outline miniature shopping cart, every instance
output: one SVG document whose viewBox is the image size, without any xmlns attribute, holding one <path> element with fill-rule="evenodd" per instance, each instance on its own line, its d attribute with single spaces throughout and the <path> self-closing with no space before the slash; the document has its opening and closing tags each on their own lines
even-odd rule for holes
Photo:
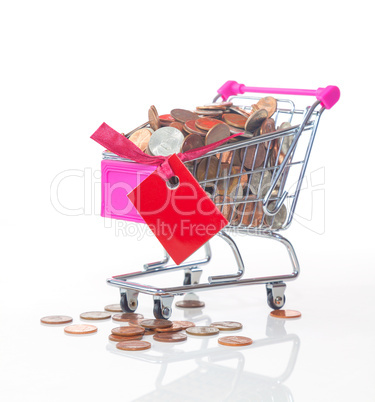
<svg viewBox="0 0 375 402">
<path fill-rule="evenodd" d="M 291 225 L 320 118 L 325 109 L 329 109 L 339 100 L 340 94 L 338 87 L 330 86 L 316 90 L 304 90 L 246 87 L 233 81 L 229 81 L 219 89 L 214 101 L 222 100 L 231 102 L 245 111 L 252 111 L 252 105 L 262 98 L 248 93 L 276 95 L 297 95 L 314 96 L 318 99 L 312 105 L 305 108 L 297 108 L 292 100 L 277 96 L 277 109 L 273 116 L 277 130 L 268 134 L 259 135 L 233 142 L 229 142 L 186 164 L 199 183 L 230 223 L 217 235 L 229 245 L 232 251 L 238 268 L 235 274 L 212 276 L 204 283 L 200 283 L 203 266 L 211 260 L 211 250 L 208 242 L 204 245 L 205 257 L 198 260 L 186 261 L 179 265 L 168 264 L 170 259 L 167 253 L 161 261 L 144 265 L 141 271 L 115 276 L 107 280 L 109 284 L 120 288 L 121 305 L 123 312 L 134 312 L 138 305 L 138 293 L 153 295 L 155 317 L 167 319 L 171 316 L 174 296 L 210 289 L 259 284 L 266 284 L 267 302 L 272 309 L 279 309 L 284 306 L 286 282 L 296 279 L 300 270 L 296 254 L 291 243 L 279 233 Z M 156 168 L 126 160 L 106 150 L 103 154 L 102 169 L 102 216 L 141 222 L 142 218 L 128 204 L 126 194 Z M 285 246 L 292 265 L 292 272 L 282 275 L 245 278 L 245 266 L 236 243 L 228 233 L 233 232 L 242 233 L 278 241 Z M 183 284 L 179 286 L 161 288 L 137 283 L 143 277 L 182 269 L 185 274 Z M 264 154 L 260 164 L 256 162 L 260 153 Z M 125 183 L 127 188 L 118 187 L 119 182 Z M 251 153 L 252 158 L 246 159 L 247 153 Z M 247 165 L 250 159 L 252 166 Z"/>
</svg>

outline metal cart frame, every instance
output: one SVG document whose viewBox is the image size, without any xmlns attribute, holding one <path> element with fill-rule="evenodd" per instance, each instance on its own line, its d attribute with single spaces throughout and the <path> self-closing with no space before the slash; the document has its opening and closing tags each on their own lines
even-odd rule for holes
<svg viewBox="0 0 375 402">
<path fill-rule="evenodd" d="M 211 249 L 208 242 L 204 245 L 205 257 L 198 260 L 185 262 L 179 265 L 170 264 L 167 252 L 161 261 L 145 264 L 141 271 L 120 275 L 107 279 L 108 284 L 120 288 L 122 309 L 126 312 L 134 312 L 138 305 L 138 293 L 153 295 L 155 317 L 167 319 L 171 316 L 174 296 L 197 291 L 260 284 L 266 285 L 268 303 L 271 308 L 278 309 L 284 306 L 286 282 L 296 280 L 301 270 L 292 244 L 278 232 L 286 229 L 291 225 L 319 122 L 324 110 L 333 106 L 339 98 L 338 87 L 326 87 L 325 91 L 331 96 L 330 100 L 320 95 L 319 91 L 297 90 L 301 91 L 314 92 L 318 99 L 311 106 L 298 110 L 290 99 L 277 98 L 277 109 L 273 117 L 277 125 L 281 116 L 287 117 L 287 122 L 294 124 L 286 129 L 223 145 L 201 157 L 188 163 L 192 173 L 196 174 L 199 163 L 206 158 L 206 173 L 198 181 L 204 189 L 214 188 L 212 196 L 216 198 L 218 185 L 222 183 L 221 199 L 214 201 L 219 209 L 227 208 L 229 225 L 219 232 L 218 236 L 226 242 L 232 250 L 237 266 L 237 272 L 233 274 L 214 276 L 209 276 L 206 283 L 200 283 L 203 265 L 209 263 L 211 256 Z M 285 247 L 291 263 L 291 272 L 281 275 L 244 278 L 245 266 L 237 245 L 229 233 L 237 232 L 277 241 Z M 272 88 L 255 88 L 245 87 L 239 90 L 236 86 L 230 97 L 227 90 L 223 90 L 215 97 L 214 102 L 221 96 L 246 110 L 252 108 L 250 103 L 262 99 L 258 96 L 238 95 L 236 93 L 252 92 L 276 94 L 281 93 L 312 95 L 312 93 L 293 93 L 289 90 L 276 90 Z M 183 285 L 163 288 L 139 284 L 138 280 L 151 275 L 173 271 L 184 270 L 185 276 Z M 245 170 L 243 158 L 239 171 L 232 171 L 235 153 L 243 152 L 245 156 L 249 149 L 255 149 L 254 162 L 259 151 L 262 146 L 266 146 L 266 156 L 263 165 L 249 170 Z M 248 197 L 250 191 L 248 186 L 246 198 L 237 198 L 240 187 L 240 180 L 244 175 L 250 184 L 254 174 L 260 175 L 258 189 L 249 202 Z M 275 219 L 287 200 L 291 202 L 285 221 L 279 226 L 274 226 Z M 219 174 L 220 167 L 224 153 L 233 152 L 228 172 L 224 176 Z M 289 174 L 291 170 L 297 171 L 297 179 L 292 190 L 286 191 Z M 213 177 L 208 174 L 211 158 L 219 158 L 219 167 Z M 254 225 L 255 206 L 260 203 L 263 211 L 260 220 Z M 246 204 L 253 204 L 251 220 L 244 223 Z M 296 157 L 296 150 L 302 136 L 306 139 L 300 157 Z M 231 180 L 237 181 L 231 197 L 227 199 L 228 185 Z M 267 185 L 265 194 L 262 187 L 266 173 L 273 178 Z M 106 159 L 124 160 L 105 151 L 102 156 Z M 288 145 L 287 150 L 280 158 L 284 141 Z M 239 218 L 235 211 L 243 208 Z M 297 118 L 301 119 L 298 125 L 294 123 Z M 331 98 L 336 97 L 334 103 Z"/>
</svg>

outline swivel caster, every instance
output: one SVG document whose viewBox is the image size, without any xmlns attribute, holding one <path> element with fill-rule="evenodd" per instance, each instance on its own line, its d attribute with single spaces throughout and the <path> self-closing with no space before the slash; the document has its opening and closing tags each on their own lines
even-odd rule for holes
<svg viewBox="0 0 375 402">
<path fill-rule="evenodd" d="M 267 302 L 270 308 L 274 310 L 277 310 L 282 308 L 285 304 L 286 299 L 285 294 L 286 284 L 282 282 L 268 284 L 266 284 L 267 296 Z"/>
<path fill-rule="evenodd" d="M 137 292 L 130 290 L 122 290 L 120 289 L 121 296 L 120 303 L 121 308 L 123 312 L 127 313 L 131 313 L 135 312 L 138 306 L 138 292 Z"/>
<path fill-rule="evenodd" d="M 153 312 L 156 319 L 168 319 L 171 317 L 172 311 L 173 296 L 154 296 L 154 307 Z"/>
</svg>

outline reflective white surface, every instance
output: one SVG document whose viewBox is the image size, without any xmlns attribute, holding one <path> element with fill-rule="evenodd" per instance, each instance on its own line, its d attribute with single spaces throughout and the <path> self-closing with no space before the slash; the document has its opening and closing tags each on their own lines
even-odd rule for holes
<svg viewBox="0 0 375 402">
<path fill-rule="evenodd" d="M 300 2 L 199 1 L 179 2 L 70 1 L 56 2 L 38 0 L 2 3 L 0 15 L 1 50 L 0 99 L 1 122 L 0 273 L 0 400 L 5 402 L 152 401 L 375 401 L 374 297 L 373 172 L 375 138 L 373 134 L 374 80 L 373 38 L 375 29 L 369 1 L 341 2 L 315 1 L 305 6 Z M 286 286 L 286 308 L 302 311 L 302 319 L 284 322 L 270 319 L 264 286 L 253 286 L 199 293 L 207 306 L 190 317 L 182 310 L 174 309 L 172 319 L 189 319 L 199 324 L 219 320 L 241 321 L 243 329 L 239 334 L 253 338 L 254 344 L 243 349 L 219 346 L 216 338 L 190 338 L 183 344 L 161 344 L 153 341 L 151 350 L 131 353 L 118 352 L 107 336 L 118 323 L 109 321 L 97 322 L 98 333 L 88 336 L 65 336 L 63 326 L 51 327 L 39 324 L 42 316 L 57 314 L 71 315 L 80 324 L 79 314 L 118 302 L 118 290 L 106 285 L 105 278 L 141 269 L 143 264 L 163 257 L 158 241 L 141 233 L 138 226 L 123 226 L 100 218 L 100 165 L 102 148 L 88 138 L 103 121 L 120 132 L 128 132 L 146 121 L 149 105 L 154 104 L 161 115 L 175 108 L 191 108 L 210 102 L 225 80 L 235 80 L 246 85 L 313 89 L 330 85 L 339 86 L 343 95 L 336 107 L 323 113 L 292 227 L 284 233 L 294 246 L 301 266 L 301 277 Z M 241 237 L 238 241 L 249 277 L 290 272 L 289 260 L 277 242 Z M 219 239 L 212 240 L 213 260 L 204 270 L 203 278 L 236 272 L 236 268 L 228 247 Z M 149 280 L 151 284 L 182 285 L 183 275 L 179 272 Z M 138 312 L 152 319 L 152 298 L 140 295 Z M 301 107 L 312 101 L 303 98 Z"/>
</svg>

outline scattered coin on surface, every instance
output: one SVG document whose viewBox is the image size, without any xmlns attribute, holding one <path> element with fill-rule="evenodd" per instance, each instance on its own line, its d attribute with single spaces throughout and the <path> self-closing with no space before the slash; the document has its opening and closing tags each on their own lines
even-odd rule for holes
<svg viewBox="0 0 375 402">
<path fill-rule="evenodd" d="M 270 313 L 270 314 L 272 317 L 288 319 L 293 318 L 297 318 L 301 317 L 302 314 L 298 311 L 292 310 L 275 310 Z"/>
<path fill-rule="evenodd" d="M 240 336 L 226 336 L 228 337 L 223 337 L 218 339 L 218 343 L 225 346 L 247 346 L 252 344 L 253 342 L 251 338 Z"/>
<path fill-rule="evenodd" d="M 184 329 L 181 325 L 173 321 L 172 326 L 165 328 L 156 328 L 155 331 L 159 333 L 165 333 L 176 332 L 180 331 Z"/>
<path fill-rule="evenodd" d="M 153 329 L 160 328 L 167 328 L 172 326 L 173 325 L 172 321 L 170 321 L 162 319 L 149 319 L 147 320 L 142 320 L 140 323 L 141 326 L 145 328 Z"/>
<path fill-rule="evenodd" d="M 201 308 L 205 306 L 205 304 L 203 301 L 195 300 L 183 300 L 175 303 L 176 307 L 181 308 L 187 308 L 185 309 L 192 308 Z"/>
<path fill-rule="evenodd" d="M 185 330 L 190 327 L 194 327 L 196 325 L 192 322 L 188 321 L 174 321 L 172 322 L 179 325 Z"/>
<path fill-rule="evenodd" d="M 115 321 L 122 322 L 126 322 L 142 319 L 145 317 L 141 314 L 133 313 L 124 313 L 120 314 L 115 314 L 111 317 Z"/>
<path fill-rule="evenodd" d="M 106 311 L 113 312 L 122 312 L 122 310 L 120 304 L 113 304 L 105 306 L 104 310 Z"/>
<path fill-rule="evenodd" d="M 238 322 L 226 321 L 223 321 L 219 322 L 214 322 L 209 325 L 216 328 L 217 328 L 221 331 L 233 331 L 237 330 L 242 329 L 242 324 Z"/>
<path fill-rule="evenodd" d="M 219 329 L 214 327 L 206 326 L 194 326 L 196 327 L 191 327 L 186 329 L 186 331 L 189 335 L 200 336 L 211 336 L 216 335 L 219 333 Z"/>
<path fill-rule="evenodd" d="M 158 333 L 153 336 L 153 338 L 155 341 L 171 343 L 176 342 L 181 342 L 186 340 L 187 338 L 187 336 L 183 333 L 178 332 L 176 333 Z"/>
<path fill-rule="evenodd" d="M 108 338 L 110 338 L 108 339 L 115 342 L 119 342 L 127 340 L 140 340 L 144 337 L 142 335 L 128 336 L 122 336 L 111 334 L 110 334 Z"/>
<path fill-rule="evenodd" d="M 113 335 L 122 336 L 124 337 L 129 336 L 136 336 L 143 335 L 145 331 L 144 328 L 140 327 L 132 326 L 120 326 L 122 327 L 117 327 L 112 329 L 111 331 Z"/>
<path fill-rule="evenodd" d="M 76 324 L 78 325 L 74 325 L 68 326 L 64 328 L 64 332 L 69 333 L 67 334 L 81 335 L 93 333 L 97 332 L 98 328 L 96 326 L 90 325 L 80 324 Z"/>
<path fill-rule="evenodd" d="M 149 342 L 143 341 L 135 341 L 127 340 L 129 341 L 125 341 L 117 343 L 116 348 L 127 351 L 139 351 L 146 350 L 151 348 L 151 344 Z"/>
<path fill-rule="evenodd" d="M 69 316 L 59 315 L 54 315 L 52 316 L 48 316 L 41 318 L 41 320 L 40 321 L 45 324 L 49 324 L 53 325 L 60 324 L 64 324 L 69 323 L 73 321 L 73 318 Z"/>
<path fill-rule="evenodd" d="M 103 311 L 93 311 L 91 312 L 87 312 L 80 314 L 80 318 L 82 319 L 89 320 L 103 320 L 111 318 L 111 314 L 107 312 Z"/>
</svg>

